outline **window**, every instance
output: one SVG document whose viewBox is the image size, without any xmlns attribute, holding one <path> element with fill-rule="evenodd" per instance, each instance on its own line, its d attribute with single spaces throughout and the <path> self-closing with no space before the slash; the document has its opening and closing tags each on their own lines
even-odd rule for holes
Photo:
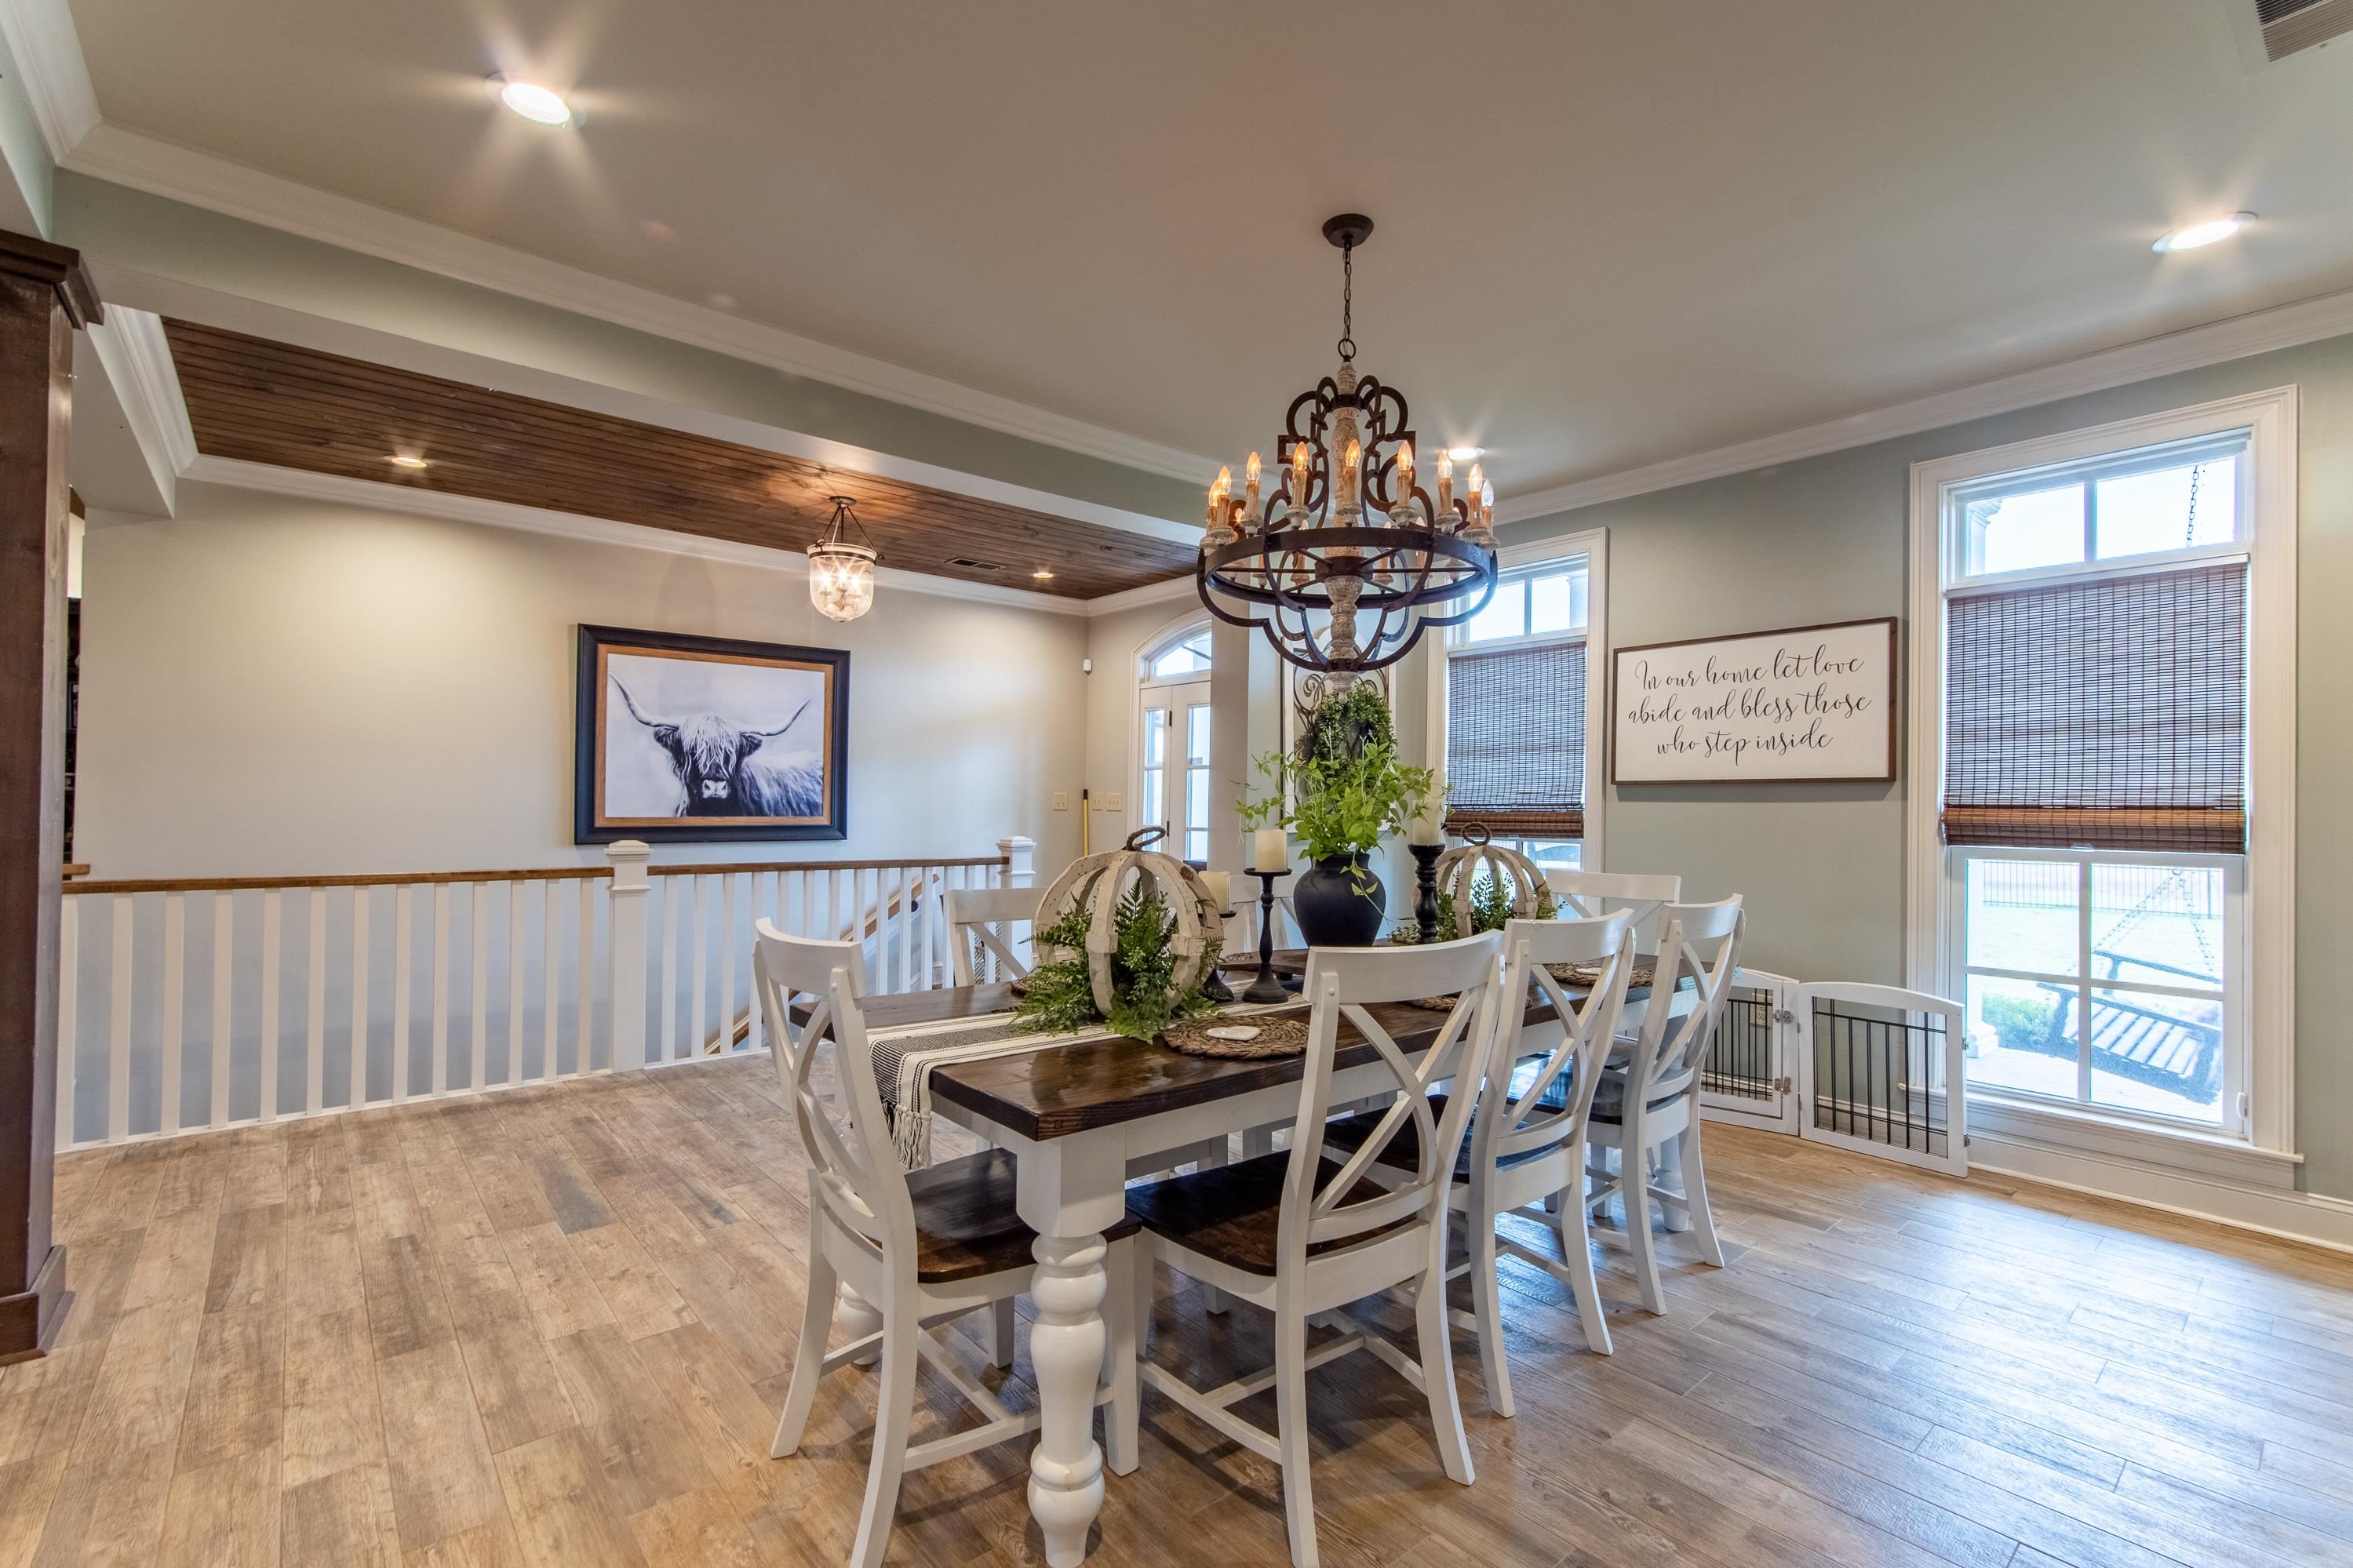
<svg viewBox="0 0 2353 1568">
<path fill-rule="evenodd" d="M 1204 626 L 1182 640 L 1166 646 L 1149 660 L 1147 674 L 1152 679 L 1163 679 L 1208 673 L 1211 668 L 1209 627 Z"/>
<path fill-rule="evenodd" d="M 1506 573 L 1487 606 L 1456 630 L 1445 661 L 1445 721 L 1449 829 L 1459 833 L 1472 821 L 1545 864 L 1571 868 L 1579 863 L 1587 828 L 1588 561 L 1580 556 Z"/>
<path fill-rule="evenodd" d="M 1940 784 L 1915 809 L 1915 842 L 1928 858 L 1914 914 L 1914 980 L 1965 1004 L 1968 1072 L 1979 1106 L 2036 1108 L 2158 1133 L 2168 1129 L 2286 1145 L 2284 994 L 2257 1006 L 2266 960 L 2253 929 L 2266 868 L 2284 868 L 2286 824 L 2262 810 L 2274 757 L 2293 757 L 2292 714 L 2264 685 L 2288 679 L 2293 658 L 2293 394 L 2266 395 L 1916 468 L 1915 502 L 1928 578 L 1915 576 L 1915 711 L 1942 715 L 1915 736 L 1915 773 Z M 2285 942 L 2284 911 L 2269 914 L 2263 942 Z"/>
</svg>

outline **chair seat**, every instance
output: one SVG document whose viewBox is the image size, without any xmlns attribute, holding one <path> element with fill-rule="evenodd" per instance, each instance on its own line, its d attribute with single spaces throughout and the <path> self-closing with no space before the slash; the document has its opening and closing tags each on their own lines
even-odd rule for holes
<svg viewBox="0 0 2353 1568">
<path fill-rule="evenodd" d="M 1327 1122 L 1324 1131 L 1325 1143 L 1353 1152 L 1362 1147 L 1373 1135 L 1386 1111 L 1369 1111 Z M 1410 1171 L 1419 1168 L 1419 1127 L 1409 1119 L 1398 1131 L 1377 1158 L 1377 1163 Z M 1466 1184 L 1470 1179 L 1472 1161 L 1472 1138 L 1466 1136 L 1454 1165 L 1453 1181 Z M 1507 1169 L 1546 1157 L 1551 1149 L 1536 1149 L 1499 1160 L 1499 1169 Z M 1428 1096 L 1432 1121 L 1443 1119 L 1449 1097 L 1443 1092 Z"/>
<path fill-rule="evenodd" d="M 1597 1086 L 1589 1121 L 1615 1125 L 1622 1123 L 1626 1080 L 1623 1072 L 1604 1070 Z M 1683 1095 L 1680 1092 L 1647 1102 L 1645 1109 L 1650 1111 L 1661 1110 L 1673 1103 Z"/>
<path fill-rule="evenodd" d="M 942 1284 L 978 1278 L 1032 1263 L 1035 1232 L 1018 1219 L 1016 1208 L 1017 1162 L 1009 1151 L 991 1150 L 909 1173 L 906 1179 L 918 1234 L 917 1279 L 923 1283 Z M 1105 1234 L 1114 1241 L 1134 1234 L 1138 1226 L 1125 1216 Z"/>
<path fill-rule="evenodd" d="M 1243 1272 L 1264 1277 L 1275 1276 L 1281 1201 L 1290 1154 L 1285 1151 L 1128 1189 L 1128 1221 L 1187 1249 Z M 1309 1257 L 1352 1246 L 1412 1223 L 1404 1218 L 1377 1230 L 1335 1241 L 1309 1245 Z M 1344 1198 L 1349 1204 L 1375 1199 L 1385 1191 L 1378 1184 L 1361 1178 Z M 1327 1158 L 1320 1161 L 1316 1189 L 1321 1194 L 1340 1175 L 1341 1165 Z"/>
</svg>

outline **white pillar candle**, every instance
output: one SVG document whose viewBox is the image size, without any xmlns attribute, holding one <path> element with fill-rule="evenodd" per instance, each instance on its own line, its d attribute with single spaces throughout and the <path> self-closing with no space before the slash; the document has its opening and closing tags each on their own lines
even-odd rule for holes
<svg viewBox="0 0 2353 1568">
<path fill-rule="evenodd" d="M 1253 837 L 1253 854 L 1251 869 L 1258 872 L 1279 873 L 1287 870 L 1289 866 L 1289 852 L 1286 831 L 1279 826 L 1257 829 Z"/>
<path fill-rule="evenodd" d="M 1410 819 L 1408 829 L 1408 844 L 1414 846 L 1443 845 L 1445 839 L 1442 817 L 1435 803 L 1426 802 Z"/>
<path fill-rule="evenodd" d="M 1230 875 L 1222 871 L 1205 871 L 1198 874 L 1219 914 L 1230 914 L 1232 910 L 1230 895 Z"/>
</svg>

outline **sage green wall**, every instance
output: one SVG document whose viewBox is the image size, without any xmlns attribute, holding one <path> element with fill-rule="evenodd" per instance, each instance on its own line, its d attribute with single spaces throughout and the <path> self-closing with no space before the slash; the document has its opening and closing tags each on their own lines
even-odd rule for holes
<svg viewBox="0 0 2353 1568">
<path fill-rule="evenodd" d="M 2345 808 L 2353 765 L 2353 619 L 2345 607 L 2353 592 L 2353 337 L 2341 337 L 1863 447 L 1515 524 L 1503 531 L 1514 543 L 1599 527 L 1609 531 L 1609 634 L 1618 647 L 1791 625 L 1905 613 L 1910 464 L 2293 383 L 2300 388 L 2296 998 L 2296 1123 L 2306 1191 L 2353 1198 L 2353 971 L 2341 959 L 2353 937 L 2344 880 L 2353 863 L 2353 823 Z M 1610 870 L 1680 872 L 1694 900 L 1742 892 L 1752 909 L 1754 964 L 1806 978 L 1900 983 L 1904 974 L 1905 776 L 1894 786 L 1628 787 L 1610 790 L 1602 853 Z"/>
<path fill-rule="evenodd" d="M 754 363 L 62 170 L 56 174 L 54 239 L 80 248 L 91 261 L 448 347 L 967 473 L 1166 519 L 1194 520 L 1199 511 L 1198 486 L 914 408 Z"/>
</svg>

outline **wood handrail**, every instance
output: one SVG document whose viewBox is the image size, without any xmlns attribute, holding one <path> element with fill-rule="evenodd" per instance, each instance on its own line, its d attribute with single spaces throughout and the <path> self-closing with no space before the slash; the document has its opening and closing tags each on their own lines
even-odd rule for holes
<svg viewBox="0 0 2353 1568">
<path fill-rule="evenodd" d="M 592 866 L 428 872 L 261 877 L 73 880 L 62 889 L 66 896 L 413 886 L 465 883 L 577 880 L 610 878 L 611 866 Z M 916 858 L 831 861 L 754 862 L 648 866 L 649 876 L 713 875 L 754 873 L 849 871 L 930 867 L 1004 867 L 1010 858 L 999 856 L 933 858 Z"/>
<path fill-rule="evenodd" d="M 1010 864 L 1009 856 L 996 855 L 981 857 L 919 857 L 819 862 L 720 863 L 648 866 L 649 876 L 712 875 L 746 872 L 817 871 L 892 869 L 940 867 L 1004 867 Z"/>
</svg>

